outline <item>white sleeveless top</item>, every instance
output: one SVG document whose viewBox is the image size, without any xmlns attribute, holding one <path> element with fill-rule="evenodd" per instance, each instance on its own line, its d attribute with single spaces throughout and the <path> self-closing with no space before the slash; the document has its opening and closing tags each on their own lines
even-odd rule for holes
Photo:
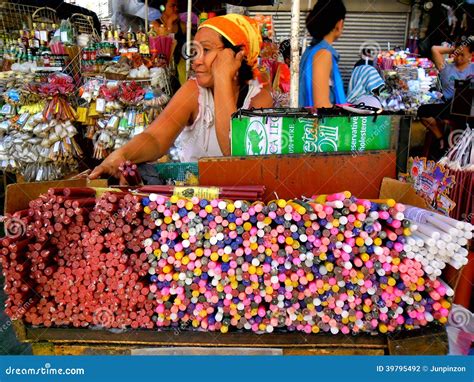
<svg viewBox="0 0 474 382">
<path fill-rule="evenodd" d="M 215 111 L 213 94 L 209 88 L 203 88 L 198 85 L 199 91 L 199 97 L 198 102 L 199 106 L 198 114 L 193 124 L 185 127 L 179 136 L 176 141 L 176 145 L 179 149 L 179 157 L 181 162 L 197 162 L 200 157 L 208 157 L 223 156 L 218 143 L 215 126 Z M 249 109 L 252 98 L 260 93 L 262 86 L 258 80 L 251 80 L 248 85 L 248 93 L 244 101 L 242 108 Z"/>
</svg>

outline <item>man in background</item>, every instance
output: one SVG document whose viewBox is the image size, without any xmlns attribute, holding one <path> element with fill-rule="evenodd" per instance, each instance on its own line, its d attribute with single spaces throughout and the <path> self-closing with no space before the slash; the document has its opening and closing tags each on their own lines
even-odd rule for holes
<svg viewBox="0 0 474 382">
<path fill-rule="evenodd" d="M 444 138 L 444 121 L 450 119 L 454 119 L 450 113 L 450 109 L 455 90 L 455 80 L 463 80 L 474 77 L 474 65 L 472 62 L 474 47 L 474 40 L 471 38 L 465 38 L 457 42 L 454 47 L 432 46 L 432 59 L 436 67 L 439 71 L 439 77 L 445 102 L 438 104 L 423 105 L 418 110 L 418 115 L 423 123 L 439 142 L 439 148 L 443 150 L 445 145 Z M 453 63 L 448 64 L 443 56 L 448 54 L 453 56 Z"/>
</svg>

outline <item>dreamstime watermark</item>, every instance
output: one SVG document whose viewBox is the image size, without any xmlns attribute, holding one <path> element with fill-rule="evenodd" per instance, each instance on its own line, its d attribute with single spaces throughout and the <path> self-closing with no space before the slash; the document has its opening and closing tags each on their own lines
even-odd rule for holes
<svg viewBox="0 0 474 382">
<path fill-rule="evenodd" d="M 12 239 L 16 239 L 20 237 L 25 235 L 27 230 L 27 225 L 25 221 L 20 218 L 0 215 L 0 223 L 4 223 L 5 236 Z"/>
<path fill-rule="evenodd" d="M 461 216 L 462 220 L 465 222 L 469 222 L 473 220 L 474 218 L 474 213 L 470 213 L 470 214 L 463 213 Z"/>
<path fill-rule="evenodd" d="M 359 149 L 351 148 L 351 154 L 353 158 L 354 158 L 366 152 L 366 147 L 381 134 L 386 130 L 386 125 L 382 124 L 377 126 L 377 128 L 372 132 L 374 133 L 367 138 L 366 131 L 366 127 L 361 129 L 361 140 L 364 143 L 361 149 L 362 144 L 359 143 Z M 353 142 L 351 142 L 351 146 L 353 147 L 357 145 L 357 140 L 356 129 L 352 132 Z M 370 118 L 368 117 L 360 117 L 363 118 Z"/>
<path fill-rule="evenodd" d="M 45 363 L 44 367 L 35 368 L 29 367 L 31 368 L 17 368 L 10 366 L 5 369 L 5 375 L 85 375 L 85 368 L 53 368 L 50 363 Z"/>
<path fill-rule="evenodd" d="M 2 333 L 12 326 L 14 320 L 17 320 L 21 318 L 26 312 L 33 302 L 34 301 L 31 297 L 29 300 L 22 305 L 12 317 L 10 317 L 8 321 L 3 324 L 0 328 L 0 333 Z"/>
<path fill-rule="evenodd" d="M 180 322 L 179 326 L 173 328 L 173 334 L 176 336 L 180 334 L 180 333 L 189 329 L 192 324 L 192 322 L 189 318 L 188 320 Z"/>
<path fill-rule="evenodd" d="M 462 39 L 462 42 L 457 45 L 453 53 L 453 56 L 456 56 L 461 53 L 463 49 L 471 44 L 473 40 L 472 40 L 471 36 L 468 37 L 464 36 L 460 39 Z"/>
<path fill-rule="evenodd" d="M 474 314 L 462 306 L 454 304 L 449 314 L 448 319 L 448 323 L 452 326 L 467 332 L 474 333 Z"/>
<path fill-rule="evenodd" d="M 294 148 L 294 143 L 293 134 L 290 133 L 290 131 L 284 130 L 281 135 L 281 151 L 283 151 L 285 147 L 289 153 L 294 153 L 295 149 Z"/>
<path fill-rule="evenodd" d="M 382 50 L 379 43 L 377 41 L 373 40 L 366 40 L 360 45 L 359 50 L 360 55 L 369 56 L 372 58 L 376 57 L 380 54 Z"/>
<path fill-rule="evenodd" d="M 115 321 L 115 317 L 113 313 L 110 309 L 103 307 L 99 307 L 101 308 L 96 309 L 93 314 L 93 321 L 94 325 L 105 328 L 111 328 L 113 325 Z"/>
<path fill-rule="evenodd" d="M 451 131 L 448 136 L 448 147 L 451 148 L 458 144 L 460 141 L 464 133 L 464 130 L 458 129 Z"/>
<path fill-rule="evenodd" d="M 106 219 L 105 223 L 104 221 L 99 223 L 101 227 L 97 228 L 96 226 L 96 230 L 99 234 L 103 234 L 106 230 L 109 230 L 110 225 L 115 225 L 115 224 L 119 218 L 125 218 L 126 216 L 131 210 L 130 206 L 127 207 L 122 209 L 112 214 L 111 215 L 110 211 L 103 211 L 108 214 L 110 215 L 104 219 Z M 115 203 L 111 203 L 114 204 L 115 206 Z"/>
<path fill-rule="evenodd" d="M 195 41 L 185 43 L 182 47 L 181 51 L 182 57 L 186 60 L 190 60 L 192 61 L 201 57 L 202 57 L 204 51 L 202 46 L 199 42 Z"/>
</svg>

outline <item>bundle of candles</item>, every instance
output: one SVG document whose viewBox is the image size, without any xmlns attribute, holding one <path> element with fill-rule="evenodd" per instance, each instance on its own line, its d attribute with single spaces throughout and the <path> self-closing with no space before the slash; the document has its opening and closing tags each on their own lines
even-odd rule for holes
<svg viewBox="0 0 474 382">
<path fill-rule="evenodd" d="M 474 128 L 467 127 L 462 133 L 458 130 L 453 131 L 450 136 L 450 148 L 443 158 L 440 159 L 439 163 L 445 166 L 449 175 L 454 177 L 454 184 L 450 191 L 449 196 L 456 204 L 454 208 L 450 211 L 450 216 L 457 219 L 474 222 L 474 198 L 472 198 L 474 191 Z"/>
<path fill-rule="evenodd" d="M 149 185 L 137 189 L 141 193 L 153 193 L 165 196 L 179 195 L 187 198 L 191 198 L 195 196 L 202 198 L 213 199 L 219 199 L 217 198 L 236 200 L 238 199 L 243 200 L 255 201 L 263 199 L 265 187 L 256 185 L 238 186 L 203 187 L 179 187 L 171 185 Z"/>
<path fill-rule="evenodd" d="M 467 246 L 468 240 L 472 239 L 473 226 L 468 222 L 458 221 L 449 217 L 435 213 L 419 208 L 407 206 L 405 212 L 405 216 L 412 224 L 412 231 L 416 224 L 416 230 L 410 238 L 408 238 L 405 250 L 407 257 L 413 258 L 422 263 L 425 272 L 431 279 L 441 275 L 441 270 L 445 268 L 446 264 L 452 265 L 455 269 L 459 269 L 468 263 L 468 251 L 465 247 Z"/>
<path fill-rule="evenodd" d="M 137 165 L 129 161 L 125 161 L 119 165 L 119 169 L 122 175 L 126 181 L 130 186 L 135 186 L 143 183 L 139 173 Z"/>
<path fill-rule="evenodd" d="M 405 250 L 411 235 L 411 221 L 405 218 L 405 207 L 391 200 L 371 201 L 358 199 L 347 193 L 313 197 L 310 201 L 276 200 L 269 203 L 222 199 L 188 198 L 151 193 L 145 197 L 123 192 L 106 192 L 96 199 L 94 189 L 81 189 L 53 189 L 30 203 L 30 208 L 8 217 L 26 225 L 22 237 L 2 240 L 2 264 L 6 276 L 7 314 L 37 325 L 59 325 L 149 328 L 157 327 L 185 327 L 224 332 L 241 329 L 262 333 L 284 330 L 316 333 L 321 331 L 333 333 L 386 332 L 423 326 L 431 322 L 446 323 L 454 291 L 439 279 L 426 276 L 426 266 L 417 258 L 423 247 L 411 245 L 412 259 Z M 30 285 L 42 297 L 23 312 L 25 301 L 31 296 Z M 26 258 L 31 260 L 32 268 L 28 273 L 21 265 Z M 464 225 L 463 231 L 472 231 L 472 227 Z"/>
<path fill-rule="evenodd" d="M 50 189 L 48 193 L 30 202 L 29 209 L 8 216 L 5 225 L 7 236 L 1 243 L 1 263 L 5 277 L 5 290 L 8 295 L 5 312 L 11 317 L 24 320 L 34 325 L 55 326 L 68 325 L 76 327 L 99 326 L 109 328 L 151 328 L 155 325 L 151 320 L 156 304 L 148 298 L 149 290 L 147 272 L 149 266 L 146 255 L 140 250 L 142 241 L 151 235 L 151 230 L 144 229 L 150 221 L 142 219 L 140 198 L 124 193 L 106 193 L 96 200 L 94 189 Z"/>
</svg>

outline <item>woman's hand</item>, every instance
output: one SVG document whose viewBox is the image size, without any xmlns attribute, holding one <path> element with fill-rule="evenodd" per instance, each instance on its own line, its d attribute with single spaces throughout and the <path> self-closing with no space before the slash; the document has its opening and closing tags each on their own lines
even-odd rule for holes
<svg viewBox="0 0 474 382">
<path fill-rule="evenodd" d="M 226 78 L 232 81 L 236 76 L 238 71 L 241 66 L 244 55 L 243 51 L 239 51 L 236 55 L 231 49 L 227 48 L 218 52 L 212 64 L 212 71 L 215 81 L 220 78 Z"/>
<path fill-rule="evenodd" d="M 103 175 L 107 175 L 115 177 L 120 180 L 121 185 L 124 181 L 123 177 L 120 172 L 119 167 L 122 163 L 126 161 L 125 155 L 121 154 L 120 150 L 116 150 L 109 155 L 99 166 L 95 167 L 91 174 L 89 175 L 89 179 L 96 179 Z"/>
</svg>

